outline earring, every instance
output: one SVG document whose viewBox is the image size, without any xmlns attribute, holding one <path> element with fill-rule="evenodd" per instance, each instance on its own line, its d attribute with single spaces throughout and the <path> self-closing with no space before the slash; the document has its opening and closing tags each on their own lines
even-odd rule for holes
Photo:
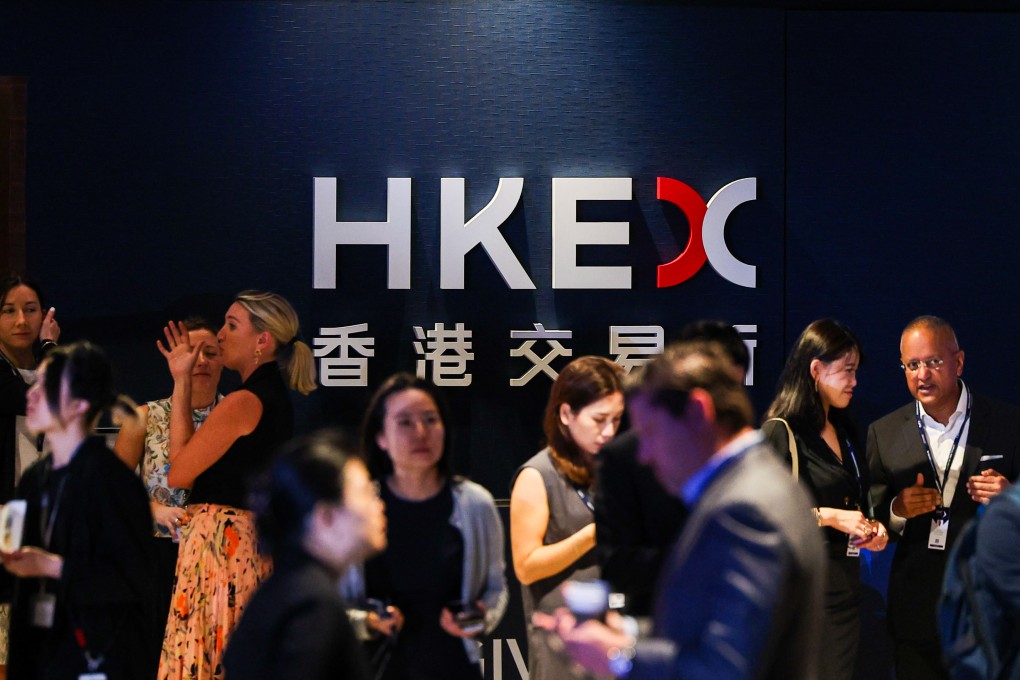
<svg viewBox="0 0 1020 680">
<path fill-rule="evenodd" d="M 262 350 L 257 348 L 255 351 L 254 362 L 256 366 L 259 364 L 261 358 L 262 352 Z"/>
</svg>

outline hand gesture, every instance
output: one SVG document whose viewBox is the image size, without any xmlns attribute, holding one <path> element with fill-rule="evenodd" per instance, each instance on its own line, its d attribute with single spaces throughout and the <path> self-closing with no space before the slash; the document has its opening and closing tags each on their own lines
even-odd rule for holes
<svg viewBox="0 0 1020 680">
<path fill-rule="evenodd" d="M 440 620 L 440 627 L 446 632 L 454 637 L 467 638 L 473 638 L 480 634 L 484 629 L 484 622 L 481 629 L 476 626 L 470 626 L 466 629 L 460 626 L 464 621 L 450 611 L 450 609 L 444 607 L 441 613 Z M 483 602 L 477 601 L 474 606 L 484 615 L 486 608 Z"/>
<path fill-rule="evenodd" d="M 874 528 L 870 521 L 859 511 L 841 510 L 833 508 L 827 508 L 823 510 L 825 518 L 824 524 L 833 527 L 846 534 L 861 539 L 869 539 L 873 534 Z"/>
<path fill-rule="evenodd" d="M 175 382 L 190 380 L 192 372 L 205 343 L 202 341 L 192 348 L 187 329 L 179 322 L 170 321 L 164 329 L 167 344 L 165 348 L 161 340 L 157 340 L 157 347 L 161 354 L 166 358 L 171 375 Z"/>
<path fill-rule="evenodd" d="M 935 489 L 924 487 L 923 473 L 918 473 L 915 484 L 902 490 L 893 501 L 892 510 L 897 516 L 908 519 L 934 511 L 941 501 L 940 493 Z"/>
<path fill-rule="evenodd" d="M 152 502 L 151 509 L 155 523 L 168 531 L 175 541 L 180 541 L 179 528 L 187 522 L 186 512 L 184 508 L 164 505 L 160 503 Z"/>
<path fill-rule="evenodd" d="M 57 342 L 60 335 L 60 329 L 59 325 L 55 319 L 55 308 L 51 306 L 44 316 L 41 326 L 39 337 L 41 341 Z"/>
<path fill-rule="evenodd" d="M 39 577 L 45 577 L 59 580 L 62 571 L 63 559 L 58 555 L 33 546 L 26 546 L 12 553 L 2 553 L 2 561 L 5 568 L 13 575 L 24 578 Z"/>
<path fill-rule="evenodd" d="M 888 543 L 888 533 L 884 525 L 876 520 L 866 520 L 870 523 L 872 530 L 868 536 L 853 541 L 856 546 L 874 552 L 884 550 Z"/>
<path fill-rule="evenodd" d="M 973 500 L 986 505 L 993 498 L 1010 486 L 1008 479 L 993 469 L 984 469 L 977 475 L 970 477 L 967 481 L 967 489 L 968 493 Z"/>
<path fill-rule="evenodd" d="M 377 633 L 389 637 L 394 635 L 400 631 L 404 622 L 404 618 L 402 612 L 397 608 L 393 606 L 386 606 L 384 616 L 374 611 L 368 611 L 365 622 L 368 629 Z"/>
</svg>

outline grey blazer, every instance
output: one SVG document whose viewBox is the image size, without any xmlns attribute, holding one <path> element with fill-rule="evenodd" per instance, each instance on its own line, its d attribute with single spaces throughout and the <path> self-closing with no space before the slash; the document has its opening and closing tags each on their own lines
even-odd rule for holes
<svg viewBox="0 0 1020 680">
<path fill-rule="evenodd" d="M 718 470 L 693 508 L 684 529 L 664 569 L 657 596 L 653 638 L 638 642 L 631 679 L 681 678 L 685 680 L 754 678 L 784 680 L 815 680 L 818 671 L 826 561 L 821 535 L 811 511 L 809 498 L 766 444 L 756 444 Z"/>
</svg>

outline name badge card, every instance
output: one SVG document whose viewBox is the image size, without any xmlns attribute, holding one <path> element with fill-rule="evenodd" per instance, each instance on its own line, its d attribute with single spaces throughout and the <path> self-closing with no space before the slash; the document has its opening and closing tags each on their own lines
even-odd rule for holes
<svg viewBox="0 0 1020 680">
<path fill-rule="evenodd" d="M 78 680 L 107 680 L 107 676 L 105 673 L 97 672 L 95 673 L 85 673 L 78 676 Z"/>
<path fill-rule="evenodd" d="M 860 557 L 860 547 L 854 544 L 854 536 L 849 536 L 848 545 L 847 549 L 846 556 L 851 557 Z"/>
<path fill-rule="evenodd" d="M 929 535 L 928 549 L 945 551 L 948 542 L 949 514 L 948 509 L 938 509 L 934 514 Z"/>
<path fill-rule="evenodd" d="M 37 594 L 32 597 L 32 625 L 36 627 L 48 629 L 52 628 L 55 620 L 56 598 L 55 594 L 42 592 Z"/>
</svg>

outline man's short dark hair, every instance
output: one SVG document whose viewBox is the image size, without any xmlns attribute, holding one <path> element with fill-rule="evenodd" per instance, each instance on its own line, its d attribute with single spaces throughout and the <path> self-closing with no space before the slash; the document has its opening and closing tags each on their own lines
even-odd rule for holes
<svg viewBox="0 0 1020 680">
<path fill-rule="evenodd" d="M 732 362 L 746 373 L 749 369 L 750 363 L 750 355 L 745 343 L 733 325 L 721 320 L 698 320 L 686 324 L 681 331 L 678 340 L 682 341 L 697 340 L 716 342 L 730 358 Z"/>
<path fill-rule="evenodd" d="M 691 340 L 673 343 L 660 355 L 647 364 L 642 370 L 631 375 L 628 380 L 627 393 L 631 397 L 638 393 L 648 398 L 651 404 L 664 408 L 674 416 L 682 416 L 686 408 L 691 389 L 700 388 L 707 392 L 713 400 L 717 424 L 727 432 L 733 434 L 752 424 L 754 420 L 753 408 L 744 388 L 734 375 L 732 360 L 719 343 L 705 340 Z"/>
</svg>

